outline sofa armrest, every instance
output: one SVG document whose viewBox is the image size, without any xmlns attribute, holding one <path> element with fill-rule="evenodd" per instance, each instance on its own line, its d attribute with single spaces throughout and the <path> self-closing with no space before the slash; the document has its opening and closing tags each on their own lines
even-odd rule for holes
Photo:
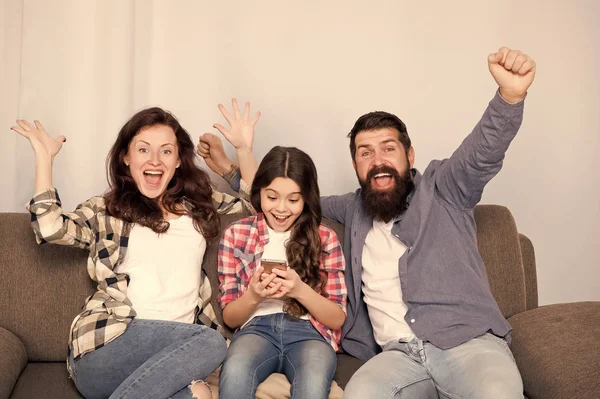
<svg viewBox="0 0 600 399">
<path fill-rule="evenodd" d="M 533 245 L 530 239 L 526 236 L 522 234 L 519 234 L 519 238 L 524 269 L 525 277 L 526 301 L 526 309 L 529 310 L 534 309 L 538 307 L 538 294 L 537 279 L 535 253 Z"/>
<path fill-rule="evenodd" d="M 27 364 L 28 360 L 26 351 L 22 342 L 12 333 L 4 328 L 0 327 L 0 399 L 4 399 L 9 397 L 21 373 Z"/>
</svg>

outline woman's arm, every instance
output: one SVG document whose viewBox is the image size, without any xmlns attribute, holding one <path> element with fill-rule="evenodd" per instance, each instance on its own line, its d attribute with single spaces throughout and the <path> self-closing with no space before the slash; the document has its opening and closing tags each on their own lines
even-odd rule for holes
<svg viewBox="0 0 600 399">
<path fill-rule="evenodd" d="M 28 139 L 34 151 L 36 164 L 35 185 L 35 194 L 38 194 L 49 189 L 53 189 L 52 178 L 52 169 L 54 157 L 57 155 L 66 139 L 63 135 L 55 139 L 48 134 L 42 124 L 36 120 L 33 125 L 24 120 L 16 120 L 18 126 L 12 126 L 11 129 Z"/>
<path fill-rule="evenodd" d="M 75 246 L 86 250 L 93 241 L 94 235 L 92 228 L 95 219 L 96 209 L 101 199 L 93 198 L 78 206 L 74 213 L 64 213 L 62 209 L 60 199 L 52 184 L 52 169 L 54 157 L 57 155 L 66 139 L 63 135 L 55 139 L 50 136 L 39 121 L 34 121 L 34 126 L 25 120 L 17 120 L 17 126 L 12 126 L 11 129 L 28 139 L 34 151 L 36 164 L 35 185 L 35 196 L 26 207 L 33 214 L 31 223 L 38 243 L 49 242 L 64 245 Z"/>
</svg>

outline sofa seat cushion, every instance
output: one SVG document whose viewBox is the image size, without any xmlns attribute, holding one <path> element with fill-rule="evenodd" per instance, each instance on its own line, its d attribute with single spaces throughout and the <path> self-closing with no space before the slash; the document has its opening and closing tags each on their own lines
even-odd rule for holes
<svg viewBox="0 0 600 399">
<path fill-rule="evenodd" d="M 69 376 L 67 371 L 66 362 L 33 363 L 28 364 L 17 382 L 10 398 L 13 399 L 27 399 L 43 397 L 46 398 L 77 399 L 82 398 Z"/>
<path fill-rule="evenodd" d="M 508 319 L 513 328 L 513 339 L 511 348 L 523 379 L 525 393 L 530 399 L 587 398 L 600 398 L 600 302 L 580 302 L 576 303 L 560 304 L 544 306 L 523 312 Z"/>
</svg>

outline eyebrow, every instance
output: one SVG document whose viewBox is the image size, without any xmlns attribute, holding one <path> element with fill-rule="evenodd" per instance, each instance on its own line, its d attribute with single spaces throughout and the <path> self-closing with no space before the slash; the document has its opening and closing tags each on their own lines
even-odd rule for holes
<svg viewBox="0 0 600 399">
<path fill-rule="evenodd" d="M 143 140 L 138 140 L 137 139 L 136 144 L 140 142 L 145 144 L 151 146 L 151 144 Z M 174 144 L 170 143 L 165 143 L 160 146 L 161 148 L 165 146 L 172 145 L 170 146 L 174 146 Z"/>
<path fill-rule="evenodd" d="M 375 145 L 383 145 L 387 144 L 391 142 L 394 143 L 399 144 L 399 141 L 396 139 L 390 138 L 380 142 Z M 357 146 L 357 150 L 363 148 L 372 148 L 375 146 L 371 144 L 359 144 L 361 145 Z"/>
<path fill-rule="evenodd" d="M 270 188 L 265 188 L 266 191 L 270 191 L 274 193 L 278 194 L 280 193 L 275 190 Z M 301 195 L 301 192 L 293 192 L 288 195 L 292 195 L 296 194 Z"/>
</svg>

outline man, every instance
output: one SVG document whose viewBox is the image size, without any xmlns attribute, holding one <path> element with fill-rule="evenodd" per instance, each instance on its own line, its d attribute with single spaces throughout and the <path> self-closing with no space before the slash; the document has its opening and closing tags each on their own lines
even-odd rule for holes
<svg viewBox="0 0 600 399">
<path fill-rule="evenodd" d="M 489 289 L 485 268 L 477 249 L 473 209 L 480 200 L 484 186 L 500 171 L 504 156 L 522 121 L 524 97 L 535 76 L 535 61 L 518 51 L 502 48 L 488 57 L 489 70 L 500 88 L 476 127 L 449 159 L 431 162 L 422 174 L 413 169 L 415 154 L 404 124 L 394 115 L 383 112 L 373 112 L 360 117 L 349 134 L 352 159 L 361 188 L 354 193 L 322 198 L 323 215 L 345 225 L 345 256 L 351 267 L 346 272 L 348 292 L 348 315 L 343 328 L 342 346 L 345 351 L 367 362 L 355 373 L 345 389 L 345 397 L 352 398 L 472 398 L 514 398 L 523 396 L 522 381 L 508 345 L 511 328 L 502 315 Z"/>
<path fill-rule="evenodd" d="M 519 51 L 502 48 L 488 56 L 488 67 L 499 88 L 476 127 L 449 159 L 431 162 L 422 174 L 413 169 L 415 154 L 404 124 L 394 115 L 384 112 L 373 112 L 359 117 L 349 135 L 352 160 L 361 188 L 350 194 L 321 198 L 323 215 L 345 225 L 344 252 L 347 261 L 346 282 L 348 291 L 347 316 L 342 329 L 342 347 L 345 352 L 366 362 L 352 377 L 345 389 L 346 398 L 522 398 L 523 390 L 521 378 L 507 343 L 512 328 L 503 317 L 490 291 L 484 264 L 478 252 L 473 209 L 480 200 L 484 186 L 500 171 L 504 156 L 522 121 L 524 97 L 535 76 L 536 65 L 532 59 Z M 218 148 L 214 136 L 204 136 L 204 157 L 213 157 L 206 148 Z"/>
</svg>

